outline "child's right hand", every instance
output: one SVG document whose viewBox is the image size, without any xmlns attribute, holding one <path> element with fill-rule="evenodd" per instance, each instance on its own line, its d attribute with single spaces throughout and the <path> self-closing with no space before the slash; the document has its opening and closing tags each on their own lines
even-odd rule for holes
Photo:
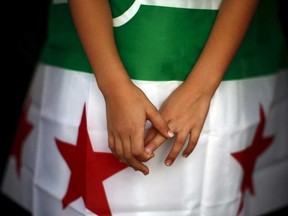
<svg viewBox="0 0 288 216">
<path fill-rule="evenodd" d="M 141 171 L 145 176 L 150 172 L 147 166 L 142 163 L 152 158 L 155 154 L 148 154 L 144 149 L 144 137 L 146 120 L 149 120 L 152 124 L 164 137 L 169 138 L 173 136 L 170 131 L 166 122 L 143 92 L 131 82 L 128 85 L 114 86 L 109 93 L 104 96 L 106 104 L 108 139 L 109 147 L 116 157 L 120 160 L 136 170 Z"/>
</svg>

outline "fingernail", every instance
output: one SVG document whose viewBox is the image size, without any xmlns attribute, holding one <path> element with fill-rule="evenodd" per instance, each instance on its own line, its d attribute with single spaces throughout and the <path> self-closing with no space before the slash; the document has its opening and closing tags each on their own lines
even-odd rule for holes
<svg viewBox="0 0 288 216">
<path fill-rule="evenodd" d="M 150 153 L 151 155 L 152 151 L 151 147 L 146 147 L 145 150 L 149 155 Z"/>
<path fill-rule="evenodd" d="M 174 135 L 175 134 L 171 131 L 168 131 L 168 135 L 169 137 L 173 137 Z"/>
<path fill-rule="evenodd" d="M 186 153 L 182 155 L 184 156 L 182 157 L 186 158 L 190 155 Z"/>
<path fill-rule="evenodd" d="M 148 157 L 149 155 L 149 160 L 153 158 L 155 155 L 153 153 L 149 153 Z"/>
<path fill-rule="evenodd" d="M 167 160 L 166 162 L 165 160 L 165 165 L 169 167 L 170 166 L 172 165 L 172 161 L 171 160 Z"/>
</svg>

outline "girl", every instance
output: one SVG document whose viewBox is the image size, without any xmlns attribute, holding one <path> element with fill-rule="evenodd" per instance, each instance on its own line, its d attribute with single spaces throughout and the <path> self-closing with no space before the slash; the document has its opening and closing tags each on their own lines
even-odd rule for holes
<svg viewBox="0 0 288 216">
<path fill-rule="evenodd" d="M 286 131 L 288 120 L 287 53 L 277 14 L 277 1 L 271 0 L 162 0 L 69 0 L 54 0 L 51 4 L 48 37 L 28 95 L 20 130 L 20 135 L 11 151 L 2 190 L 9 196 L 35 215 L 127 215 L 172 216 L 193 215 L 258 215 L 288 204 L 288 196 L 284 193 L 288 176 L 283 170 L 288 168 L 287 135 Z"/>
</svg>

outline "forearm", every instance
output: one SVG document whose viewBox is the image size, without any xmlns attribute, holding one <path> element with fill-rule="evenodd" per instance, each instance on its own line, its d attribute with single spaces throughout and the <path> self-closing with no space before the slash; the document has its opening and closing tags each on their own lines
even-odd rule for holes
<svg viewBox="0 0 288 216">
<path fill-rule="evenodd" d="M 246 33 L 255 11 L 260 0 L 223 0 L 213 27 L 206 44 L 198 60 L 185 82 L 189 84 L 193 80 L 194 87 L 190 87 L 195 89 L 195 80 L 197 80 L 200 88 L 206 86 L 208 93 L 214 94 L 237 51 Z"/>
<path fill-rule="evenodd" d="M 103 94 L 107 94 L 109 91 L 107 87 L 124 84 L 130 81 L 118 54 L 114 39 L 113 30 L 112 17 L 108 0 L 69 0 L 70 11 L 77 31 L 82 44 L 98 83 L 99 87 Z"/>
</svg>

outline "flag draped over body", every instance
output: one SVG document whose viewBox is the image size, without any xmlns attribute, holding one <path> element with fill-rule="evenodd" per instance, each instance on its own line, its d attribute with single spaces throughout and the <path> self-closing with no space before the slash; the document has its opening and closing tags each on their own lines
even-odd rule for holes
<svg viewBox="0 0 288 216">
<path fill-rule="evenodd" d="M 2 187 L 4 193 L 36 216 L 72 216 L 89 215 L 146 216 L 173 216 L 258 215 L 288 205 L 287 183 L 288 179 L 288 65 L 286 44 L 279 23 L 277 12 L 277 0 L 262 0 L 243 43 L 213 98 L 205 124 L 196 148 L 188 158 L 179 157 L 171 167 L 164 166 L 164 160 L 171 147 L 172 141 L 168 141 L 155 151 L 156 157 L 146 163 L 150 168 L 150 174 L 145 176 L 120 162 L 114 157 L 108 147 L 105 103 L 78 38 L 65 0 L 55 0 L 51 4 L 47 40 L 29 90 L 10 155 Z M 120 56 L 132 80 L 147 96 L 158 109 L 163 102 L 185 79 L 195 63 L 208 37 L 219 8 L 221 0 L 110 0 L 113 17 L 115 39 Z"/>
</svg>

